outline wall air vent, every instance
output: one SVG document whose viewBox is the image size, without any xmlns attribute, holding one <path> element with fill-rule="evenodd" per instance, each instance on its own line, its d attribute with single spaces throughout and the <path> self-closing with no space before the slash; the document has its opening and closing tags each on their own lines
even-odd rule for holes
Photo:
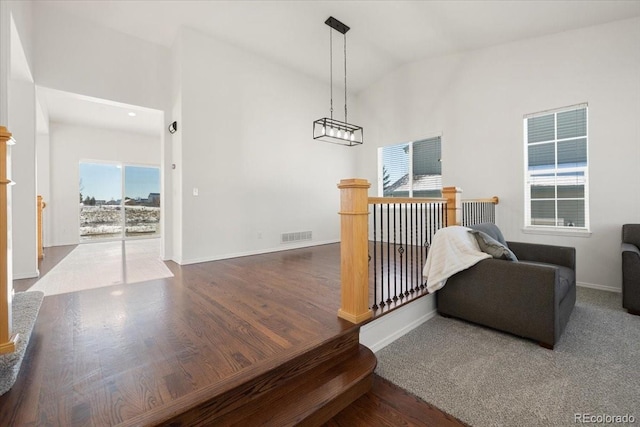
<svg viewBox="0 0 640 427">
<path fill-rule="evenodd" d="M 289 243 L 301 241 L 307 241 L 312 240 L 312 231 L 302 231 L 298 232 L 281 233 L 281 243 Z"/>
</svg>

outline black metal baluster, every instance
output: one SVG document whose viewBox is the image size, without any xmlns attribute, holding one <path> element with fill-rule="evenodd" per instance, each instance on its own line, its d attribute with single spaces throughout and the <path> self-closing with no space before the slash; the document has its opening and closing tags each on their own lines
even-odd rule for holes
<svg viewBox="0 0 640 427">
<path fill-rule="evenodd" d="M 373 299 L 373 303 L 372 309 L 377 310 L 378 309 L 377 298 L 377 243 L 376 239 L 377 235 L 376 229 L 377 221 L 376 217 L 377 217 L 376 213 L 375 204 L 372 205 L 373 215 L 373 252 L 374 250 L 373 259 L 373 290 L 374 294 Z"/>
<path fill-rule="evenodd" d="M 396 261 L 397 245 L 397 239 L 396 220 L 397 222 L 396 216 L 397 204 L 393 203 L 393 246 L 394 250 L 393 252 L 394 280 L 394 288 L 397 295 L 397 288 L 398 284 L 397 277 L 397 265 Z"/>
<path fill-rule="evenodd" d="M 416 286 L 416 269 L 415 265 L 416 257 L 416 243 L 414 239 L 417 227 L 415 223 L 416 204 L 411 204 L 411 211 L 412 233 L 411 237 L 412 245 L 412 261 L 411 259 L 412 271 L 411 278 L 412 290 L 414 290 Z"/>
<path fill-rule="evenodd" d="M 416 255 L 415 256 L 415 265 L 416 265 L 414 282 L 416 285 L 416 289 L 419 289 L 420 279 L 419 281 L 420 273 L 419 275 L 420 257 L 420 235 L 419 208 L 420 208 L 419 204 L 415 204 L 415 220 L 416 228 L 414 232 L 415 242 L 416 245 L 415 250 Z"/>
<path fill-rule="evenodd" d="M 422 277 L 424 248 L 423 241 L 424 243 L 424 208 L 425 204 L 423 203 L 419 205 L 418 218 L 419 216 L 419 241 L 420 245 L 419 252 L 418 275 L 420 284 L 422 282 L 421 277 Z"/>
<path fill-rule="evenodd" d="M 408 219 L 408 211 L 409 207 L 408 204 L 405 204 L 404 216 L 405 228 L 405 234 L 404 238 L 406 249 L 407 257 L 405 257 L 404 262 L 405 263 L 404 268 L 405 272 L 403 280 L 405 284 L 405 295 L 409 296 L 409 284 L 408 277 L 409 269 L 408 265 L 409 249 L 409 245 L 408 232 L 410 225 Z"/>
<path fill-rule="evenodd" d="M 391 244 L 391 225 L 390 221 L 391 219 L 389 213 L 389 206 L 392 206 L 387 202 L 387 304 L 391 304 Z"/>
<path fill-rule="evenodd" d="M 401 292 L 404 285 L 403 276 L 403 261 L 404 257 L 403 236 L 403 226 L 404 226 L 402 214 L 404 204 L 401 204 L 400 207 L 399 218 L 399 222 L 400 226 L 399 228 L 400 246 L 398 250 L 400 257 L 399 261 L 400 271 L 400 276 L 399 274 Z"/>
<path fill-rule="evenodd" d="M 384 261 L 383 228 L 383 208 L 382 204 L 379 205 L 379 211 L 380 219 L 379 223 L 380 241 L 380 298 L 380 307 L 385 307 L 384 294 Z"/>
<path fill-rule="evenodd" d="M 480 222 L 480 216 L 479 207 L 477 203 L 473 203 L 471 204 L 473 211 L 473 224 L 476 224 Z"/>
<path fill-rule="evenodd" d="M 468 224 L 468 204 L 464 202 L 462 202 L 462 225 L 467 226 Z"/>
</svg>

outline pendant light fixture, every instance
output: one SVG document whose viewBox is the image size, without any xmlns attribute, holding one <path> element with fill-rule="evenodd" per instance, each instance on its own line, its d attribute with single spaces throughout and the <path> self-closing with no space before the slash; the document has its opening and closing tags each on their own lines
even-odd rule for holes
<svg viewBox="0 0 640 427">
<path fill-rule="evenodd" d="M 346 33 L 350 28 L 333 17 L 329 17 L 324 23 L 330 27 L 329 31 L 330 35 L 330 116 L 313 121 L 313 138 L 327 142 L 350 146 L 359 145 L 363 143 L 363 127 L 347 123 L 347 96 Z M 333 35 L 333 30 L 337 31 L 343 35 L 344 39 L 344 121 L 340 121 L 333 118 L 333 45 L 332 41 Z"/>
</svg>

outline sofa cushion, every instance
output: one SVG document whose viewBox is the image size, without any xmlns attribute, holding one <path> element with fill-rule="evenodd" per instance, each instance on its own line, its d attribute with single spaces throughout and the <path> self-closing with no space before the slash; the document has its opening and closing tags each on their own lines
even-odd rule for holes
<svg viewBox="0 0 640 427">
<path fill-rule="evenodd" d="M 506 247 L 508 246 L 504 237 L 501 231 L 495 224 L 486 222 L 488 223 L 484 223 L 476 224 L 468 226 L 470 229 L 484 232 L 492 238 L 499 242 Z"/>
<path fill-rule="evenodd" d="M 559 273 L 559 283 L 557 284 L 558 288 L 557 290 L 558 292 L 559 302 L 561 302 L 569 292 L 570 288 L 575 285 L 575 272 L 571 269 L 567 267 L 552 264 L 530 261 L 519 261 L 522 263 L 545 266 L 554 267 L 558 269 Z"/>
<path fill-rule="evenodd" d="M 486 253 L 497 259 L 503 259 L 513 261 L 518 261 L 518 260 L 514 253 L 505 245 L 501 243 L 482 231 L 473 229 L 469 229 L 469 233 L 473 234 L 476 239 L 481 251 Z"/>
</svg>

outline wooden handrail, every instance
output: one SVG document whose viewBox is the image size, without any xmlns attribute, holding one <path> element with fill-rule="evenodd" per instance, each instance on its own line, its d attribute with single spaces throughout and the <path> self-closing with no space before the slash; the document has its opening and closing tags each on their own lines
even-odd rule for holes
<svg viewBox="0 0 640 427">
<path fill-rule="evenodd" d="M 446 198 L 424 198 L 402 197 L 368 197 L 368 204 L 397 204 L 401 203 L 406 204 L 415 204 L 436 203 L 440 203 L 448 201 Z"/>
<path fill-rule="evenodd" d="M 12 278 L 9 277 L 9 269 L 10 263 L 8 247 L 8 211 L 7 186 L 12 183 L 7 176 L 7 145 L 12 135 L 5 126 L 0 126 L 0 354 L 11 353 L 16 351 L 16 344 L 19 338 L 17 334 L 12 334 Z"/>
<path fill-rule="evenodd" d="M 463 203 L 467 202 L 480 203 L 486 203 L 499 204 L 499 197 L 497 196 L 493 196 L 492 198 L 488 198 L 468 199 L 462 199 Z"/>
</svg>

